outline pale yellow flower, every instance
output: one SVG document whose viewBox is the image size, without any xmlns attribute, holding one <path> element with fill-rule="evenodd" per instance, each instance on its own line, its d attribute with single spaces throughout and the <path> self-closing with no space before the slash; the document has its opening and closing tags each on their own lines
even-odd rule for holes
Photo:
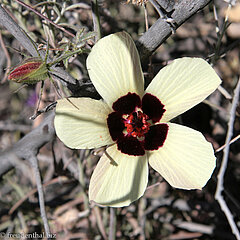
<svg viewBox="0 0 240 240">
<path fill-rule="evenodd" d="M 184 189 L 201 189 L 208 181 L 215 167 L 215 158 L 212 146 L 201 133 L 190 128 L 168 122 L 172 119 L 186 111 L 202 101 L 218 87 L 221 81 L 210 65 L 201 58 L 183 58 L 177 59 L 160 71 L 144 91 L 144 80 L 139 58 L 135 45 L 130 36 L 123 31 L 103 38 L 96 43 L 87 59 L 87 67 L 90 78 L 103 100 L 96 100 L 89 98 L 71 98 L 72 104 L 65 99 L 59 100 L 56 109 L 55 126 L 57 135 L 68 147 L 76 149 L 89 149 L 107 146 L 106 153 L 102 156 L 95 169 L 90 181 L 89 194 L 90 199 L 102 205 L 117 207 L 126 206 L 141 197 L 146 189 L 148 180 L 148 164 L 159 173 L 174 187 Z"/>
</svg>

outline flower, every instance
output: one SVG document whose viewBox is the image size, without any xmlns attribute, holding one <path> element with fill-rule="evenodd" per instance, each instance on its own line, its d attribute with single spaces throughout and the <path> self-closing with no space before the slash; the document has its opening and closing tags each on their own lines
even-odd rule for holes
<svg viewBox="0 0 240 240">
<path fill-rule="evenodd" d="M 212 146 L 201 133 L 190 128 L 169 122 L 173 118 L 186 111 L 202 101 L 218 87 L 221 81 L 210 65 L 201 58 L 183 58 L 177 59 L 160 71 L 144 91 L 144 81 L 139 58 L 135 45 L 130 36 L 125 32 L 120 32 L 100 39 L 93 48 L 87 59 L 87 66 L 90 78 L 103 100 L 96 100 L 89 98 L 71 98 L 72 105 L 65 99 L 58 100 L 55 121 L 56 134 L 68 147 L 78 149 L 89 149 L 109 145 L 99 161 L 90 180 L 89 193 L 89 199 L 99 204 L 116 207 L 126 206 L 141 197 L 146 189 L 148 180 L 148 164 L 159 173 L 174 187 L 184 189 L 201 189 L 209 179 L 215 167 L 215 158 Z M 75 104 L 79 110 L 74 107 Z"/>
</svg>

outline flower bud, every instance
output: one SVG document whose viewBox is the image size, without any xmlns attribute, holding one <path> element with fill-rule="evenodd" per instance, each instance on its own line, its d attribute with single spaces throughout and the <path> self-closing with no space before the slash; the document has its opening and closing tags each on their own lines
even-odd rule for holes
<svg viewBox="0 0 240 240">
<path fill-rule="evenodd" d="M 45 80 L 48 76 L 48 71 L 46 63 L 40 58 L 28 58 L 20 65 L 12 70 L 8 76 L 8 79 L 16 82 L 19 83 L 34 84 L 40 81 L 41 81 Z"/>
</svg>

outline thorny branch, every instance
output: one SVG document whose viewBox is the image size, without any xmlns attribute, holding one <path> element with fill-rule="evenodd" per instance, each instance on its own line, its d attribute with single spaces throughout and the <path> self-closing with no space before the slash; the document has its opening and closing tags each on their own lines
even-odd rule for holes
<svg viewBox="0 0 240 240">
<path fill-rule="evenodd" d="M 142 61 L 147 60 L 149 56 L 151 56 L 154 52 L 172 33 L 172 25 L 164 19 L 160 18 L 150 27 L 151 28 L 138 39 L 137 45 L 140 55 Z M 184 23 L 188 19 L 195 14 L 201 9 L 211 2 L 211 0 L 203 0 L 199 1 L 191 0 L 181 0 L 176 2 L 173 13 L 167 17 L 171 18 L 171 21 L 176 29 Z"/>
</svg>

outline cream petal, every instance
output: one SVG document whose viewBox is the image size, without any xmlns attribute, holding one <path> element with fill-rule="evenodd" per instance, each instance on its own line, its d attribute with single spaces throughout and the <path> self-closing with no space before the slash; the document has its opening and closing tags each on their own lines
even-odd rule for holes
<svg viewBox="0 0 240 240">
<path fill-rule="evenodd" d="M 169 131 L 163 147 L 155 151 L 148 152 L 149 162 L 150 165 L 165 178 L 167 182 L 174 187 L 178 188 L 187 189 L 200 189 L 206 184 L 210 177 L 215 167 L 216 161 L 212 145 L 206 141 L 204 137 L 201 133 L 190 128 L 179 125 L 178 124 L 168 123 L 169 127 Z"/>
<path fill-rule="evenodd" d="M 69 101 L 65 99 L 58 100 L 56 109 L 56 113 L 54 123 L 57 135 L 63 143 L 67 146 L 71 148 L 78 149 L 88 149 L 100 147 L 106 145 L 113 143 L 113 142 L 109 133 L 106 120 L 108 115 L 111 111 L 107 104 L 100 100 L 96 100 L 88 98 L 70 98 Z"/>
<path fill-rule="evenodd" d="M 161 122 L 167 122 L 182 113 L 188 110 L 202 101 L 214 91 L 218 87 L 221 82 L 220 78 L 218 76 L 214 70 L 205 60 L 198 58 L 191 58 L 185 57 L 183 58 L 177 59 L 167 66 L 162 69 L 156 76 L 147 88 L 145 92 L 155 95 L 165 106 L 166 111 L 162 117 Z"/>
<path fill-rule="evenodd" d="M 107 153 L 102 156 L 95 169 L 92 176 L 90 181 L 89 192 L 89 199 L 99 204 L 109 206 L 115 207 L 119 207 L 128 206 L 132 202 L 138 199 L 143 195 L 147 185 L 148 179 L 148 164 L 146 156 L 131 156 L 121 153 L 117 148 L 116 144 L 106 149 Z"/>
<path fill-rule="evenodd" d="M 144 84 L 143 75 L 140 63 L 139 56 L 134 43 L 131 37 L 125 32 L 121 32 L 114 34 L 112 34 L 99 40 L 92 49 L 87 59 L 87 67 L 89 74 L 90 78 L 98 92 L 109 105 L 111 108 L 113 103 L 120 97 L 127 94 L 129 92 L 134 92 L 142 96 L 144 89 Z"/>
</svg>

